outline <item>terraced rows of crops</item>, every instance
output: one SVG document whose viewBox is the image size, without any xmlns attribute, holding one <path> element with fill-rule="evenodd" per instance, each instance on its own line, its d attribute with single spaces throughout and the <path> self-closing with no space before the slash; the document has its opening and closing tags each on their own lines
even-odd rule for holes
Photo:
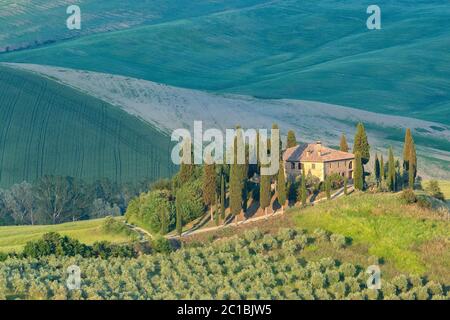
<svg viewBox="0 0 450 320">
<path fill-rule="evenodd" d="M 13 70 L 5 67 L 0 68 L 0 187 L 6 187 L 25 180 L 31 182 L 43 175 L 66 175 L 90 180 L 102 178 L 109 178 L 114 181 L 121 182 L 136 181 L 146 178 L 157 178 L 171 175 L 174 169 L 170 157 L 171 142 L 170 138 L 142 121 L 122 111 L 118 108 L 45 78 L 25 72 Z"/>
<path fill-rule="evenodd" d="M 383 278 L 380 291 L 368 288 L 367 281 L 366 266 L 356 265 L 329 257 L 317 261 L 305 260 L 300 253 L 307 247 L 318 241 L 326 241 L 321 238 L 292 230 L 285 229 L 275 236 L 261 233 L 257 230 L 250 230 L 241 238 L 235 237 L 231 239 L 196 248 L 185 248 L 170 254 L 143 255 L 136 259 L 113 258 L 106 260 L 95 258 L 84 259 L 80 257 L 60 257 L 50 256 L 39 260 L 12 258 L 0 263 L 0 299 L 193 299 L 197 300 L 208 299 L 370 299 L 449 299 L 446 287 L 439 283 L 416 276 L 409 277 L 403 274 L 390 279 Z M 67 274 L 67 267 L 74 264 L 81 268 L 81 283 L 80 290 L 69 291 L 66 286 Z M 335 235 L 335 240 L 343 236 Z"/>
</svg>

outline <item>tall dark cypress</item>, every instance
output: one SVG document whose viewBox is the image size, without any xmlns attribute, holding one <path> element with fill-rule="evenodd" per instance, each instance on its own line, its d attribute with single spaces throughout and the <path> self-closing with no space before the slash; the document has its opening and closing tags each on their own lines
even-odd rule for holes
<svg viewBox="0 0 450 320">
<path fill-rule="evenodd" d="M 416 164 L 414 161 L 415 156 L 416 156 L 415 152 L 415 148 L 413 145 L 410 150 L 410 159 L 413 159 L 411 160 L 410 161 L 410 170 L 408 170 L 408 184 L 409 188 L 413 190 L 415 181 L 416 167 L 415 169 Z M 416 163 L 417 161 L 418 160 L 415 160 Z"/>
<path fill-rule="evenodd" d="M 349 151 L 349 148 L 348 143 L 347 143 L 345 134 L 343 134 L 341 135 L 340 146 L 340 151 L 347 152 Z"/>
<path fill-rule="evenodd" d="M 376 154 L 375 157 L 374 168 L 377 185 L 379 185 L 381 181 L 381 177 L 380 162 L 378 158 L 378 154 Z"/>
<path fill-rule="evenodd" d="M 362 164 L 364 165 L 368 163 L 370 159 L 370 148 L 364 126 L 362 123 L 358 123 L 354 141 L 353 153 L 355 154 L 358 152 L 360 153 Z"/>
<path fill-rule="evenodd" d="M 289 130 L 287 136 L 287 148 L 289 148 L 297 146 L 298 144 L 295 133 L 293 130 Z"/>
<path fill-rule="evenodd" d="M 302 171 L 301 183 L 300 190 L 299 194 L 301 203 L 304 206 L 306 206 L 307 202 L 307 198 L 306 181 L 306 176 L 304 168 Z"/>
<path fill-rule="evenodd" d="M 225 193 L 226 193 L 225 188 L 225 178 L 223 172 L 221 175 L 221 185 L 220 194 L 221 212 L 221 218 L 225 223 L 225 198 L 226 200 Z"/>
<path fill-rule="evenodd" d="M 331 200 L 331 184 L 330 177 L 328 176 L 325 181 L 325 185 L 327 200 Z"/>
<path fill-rule="evenodd" d="M 286 183 L 284 167 L 280 164 L 280 165 L 277 182 L 277 189 L 278 201 L 281 206 L 282 211 L 284 211 L 284 209 L 286 202 L 287 198 Z"/>
<path fill-rule="evenodd" d="M 214 218 L 213 211 L 213 205 L 215 204 L 216 190 L 216 173 L 214 164 L 204 164 L 203 185 L 202 187 L 203 199 L 206 206 L 210 208 L 210 218 L 212 222 Z"/>
<path fill-rule="evenodd" d="M 176 208 L 176 229 L 177 233 L 181 238 L 183 225 L 182 216 L 182 207 L 180 202 L 180 198 L 178 195 L 178 193 L 181 191 L 178 191 L 176 196 L 175 204 Z"/>
<path fill-rule="evenodd" d="M 242 185 L 241 174 L 238 165 L 232 163 L 230 170 L 230 209 L 231 213 L 235 218 L 236 225 L 238 221 L 238 216 L 242 210 Z"/>
<path fill-rule="evenodd" d="M 364 186 L 363 173 L 363 169 L 361 155 L 359 151 L 355 153 L 355 160 L 354 179 L 354 183 L 355 189 L 359 190 L 363 190 Z"/>
<path fill-rule="evenodd" d="M 412 137 L 410 128 L 407 128 L 405 135 L 403 153 L 403 166 L 404 170 L 408 171 L 409 169 L 410 156 L 411 152 L 412 142 Z"/>
<path fill-rule="evenodd" d="M 263 209 L 265 214 L 266 218 L 268 213 L 267 209 L 270 205 L 271 197 L 271 177 L 266 175 L 262 175 L 261 177 L 260 186 L 260 208 Z"/>
<path fill-rule="evenodd" d="M 395 160 L 393 151 L 392 147 L 390 147 L 389 152 L 388 172 L 388 181 L 387 179 L 389 190 L 392 191 L 396 191 L 396 181 Z"/>
</svg>

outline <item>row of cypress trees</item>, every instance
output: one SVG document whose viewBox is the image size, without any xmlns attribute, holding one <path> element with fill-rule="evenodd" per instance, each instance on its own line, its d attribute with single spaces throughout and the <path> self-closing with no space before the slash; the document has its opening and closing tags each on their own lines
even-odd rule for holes
<svg viewBox="0 0 450 320">
<path fill-rule="evenodd" d="M 388 154 L 387 172 L 382 154 L 380 159 L 377 154 L 375 155 L 374 168 L 375 176 L 378 184 L 386 183 L 390 191 L 396 191 L 399 187 L 399 179 L 406 180 L 400 182 L 406 182 L 409 188 L 414 188 L 414 184 L 417 173 L 417 158 L 415 144 L 410 129 L 408 128 L 405 135 L 403 154 L 403 174 L 399 172 L 399 164 L 396 164 L 393 148 L 389 147 Z M 363 123 L 358 123 L 354 141 L 353 152 L 355 155 L 354 180 L 354 187 L 359 190 L 364 190 L 364 183 L 365 171 L 364 166 L 370 162 L 370 147 Z M 349 150 L 345 135 L 341 135 L 340 150 L 346 152 Z"/>
<path fill-rule="evenodd" d="M 203 165 L 203 199 L 206 206 L 210 208 L 210 218 L 218 225 L 225 217 L 227 186 L 225 174 L 222 166 L 218 175 L 215 164 Z M 229 172 L 228 195 L 230 212 L 235 218 L 237 224 L 239 214 L 246 210 L 247 200 L 247 186 L 249 165 L 235 163 L 229 166 Z M 364 190 L 365 165 L 370 162 L 370 147 L 363 123 L 358 123 L 354 140 L 353 151 L 355 155 L 354 174 L 354 187 L 359 190 Z M 276 181 L 277 190 L 277 199 L 283 210 L 287 200 L 287 192 L 285 172 L 282 165 L 276 176 L 261 176 L 259 194 L 260 208 L 264 210 L 266 216 L 272 199 L 271 187 L 272 181 Z M 397 177 L 393 148 L 389 148 L 389 158 L 386 175 L 383 155 L 380 160 L 377 153 L 375 157 L 374 168 L 375 174 L 379 182 L 386 181 L 390 190 L 395 191 Z M 412 189 L 417 172 L 417 160 L 415 147 L 410 128 L 406 131 L 403 158 L 403 170 L 408 173 L 408 184 Z M 182 164 L 180 168 L 180 181 L 189 181 L 194 166 Z M 306 177 L 303 171 L 299 193 L 301 203 L 306 206 L 307 198 Z M 293 147 L 298 144 L 294 131 L 290 130 L 287 136 L 287 148 Z M 346 152 L 350 151 L 345 135 L 341 135 L 340 150 Z M 182 224 L 180 211 L 177 205 L 177 230 L 181 233 Z M 325 183 L 327 198 L 331 197 L 331 182 L 327 179 Z M 238 133 L 235 142 L 243 137 Z M 346 187 L 348 183 L 347 178 L 344 182 Z M 216 189 L 219 178 L 219 190 Z M 214 216 L 214 205 L 217 210 Z M 274 123 L 273 128 L 279 128 Z"/>
</svg>

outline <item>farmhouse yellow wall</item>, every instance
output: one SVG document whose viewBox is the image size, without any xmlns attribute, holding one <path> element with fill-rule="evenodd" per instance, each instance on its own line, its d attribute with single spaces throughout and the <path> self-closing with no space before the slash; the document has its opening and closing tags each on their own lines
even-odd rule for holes
<svg viewBox="0 0 450 320">
<path fill-rule="evenodd" d="M 324 163 L 302 162 L 303 166 L 304 166 L 306 175 L 307 175 L 310 173 L 314 176 L 319 178 L 322 182 L 323 181 L 325 177 L 324 174 Z M 313 168 L 313 164 L 314 166 L 316 168 Z"/>
</svg>

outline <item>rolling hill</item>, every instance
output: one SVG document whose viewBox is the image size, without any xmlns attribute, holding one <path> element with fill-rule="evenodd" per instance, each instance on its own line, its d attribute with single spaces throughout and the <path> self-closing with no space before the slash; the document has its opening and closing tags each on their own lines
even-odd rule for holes
<svg viewBox="0 0 450 320">
<path fill-rule="evenodd" d="M 281 100 L 259 99 L 247 96 L 213 94 L 201 91 L 178 88 L 132 78 L 92 72 L 45 66 L 22 64 L 8 64 L 9 67 L 34 73 L 56 81 L 63 85 L 75 88 L 84 93 L 107 102 L 146 122 L 168 134 L 173 130 L 179 128 L 192 128 L 194 121 L 202 120 L 205 131 L 209 127 L 223 129 L 232 128 L 237 124 L 245 124 L 245 128 L 270 128 L 273 122 L 277 122 L 286 134 L 286 130 L 293 129 L 301 141 L 323 140 L 327 145 L 338 145 L 341 133 L 345 133 L 351 142 L 356 123 L 363 120 L 368 131 L 372 152 L 381 152 L 386 154 L 387 147 L 392 144 L 398 157 L 402 149 L 405 128 L 412 128 L 415 140 L 418 145 L 419 165 L 420 173 L 425 176 L 450 179 L 450 130 L 445 126 L 432 122 L 403 117 L 378 114 L 351 108 L 315 102 L 285 99 Z"/>
<path fill-rule="evenodd" d="M 145 24 L 117 31 L 83 36 L 73 40 L 54 43 L 37 49 L 1 54 L 0 61 L 21 62 L 50 65 L 122 75 L 183 87 L 225 93 L 243 94 L 263 98 L 286 98 L 318 101 L 382 113 L 401 115 L 450 124 L 450 94 L 447 89 L 450 85 L 450 19 L 450 6 L 437 0 L 429 1 L 377 1 L 382 11 L 382 30 L 370 31 L 366 27 L 368 1 L 302 1 L 289 0 L 285 1 L 258 1 L 259 5 L 251 5 L 189 17 L 168 19 L 150 25 Z M 57 18 L 50 14 L 49 21 Z"/>
<path fill-rule="evenodd" d="M 78 177 L 89 181 L 102 178 L 108 178 L 117 182 L 139 181 L 145 178 L 155 179 L 172 175 L 174 168 L 169 158 L 171 145 L 170 137 L 143 121 L 105 102 L 41 76 L 35 74 L 0 66 L 0 187 L 4 188 L 25 180 L 31 182 L 43 175 L 60 175 Z"/>
<path fill-rule="evenodd" d="M 147 25 L 200 16 L 232 9 L 243 8 L 264 2 L 260 0 L 202 0 L 193 2 L 189 0 L 132 0 L 127 2 L 125 8 L 122 1 L 116 0 L 105 1 L 89 0 L 35 0 L 31 1 L 25 0 L 3 0 L 0 4 L 0 52 L 8 52 L 33 48 L 86 35 L 125 29 L 142 25 Z M 70 5 L 78 5 L 81 10 L 81 30 L 69 30 L 66 26 L 67 17 L 66 10 Z"/>
</svg>

